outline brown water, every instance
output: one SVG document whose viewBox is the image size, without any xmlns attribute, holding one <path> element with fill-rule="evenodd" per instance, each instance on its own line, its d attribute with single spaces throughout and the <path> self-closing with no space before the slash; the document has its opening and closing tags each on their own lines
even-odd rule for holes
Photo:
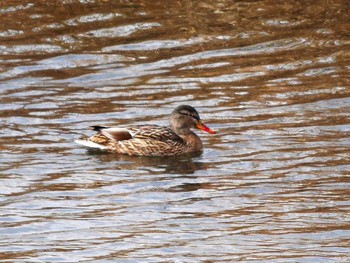
<svg viewBox="0 0 350 263">
<path fill-rule="evenodd" d="M 51 1 L 21 1 L 8 0 L 0 2 L 0 157 L 0 262 L 308 262 L 350 262 L 350 7 L 350 1 L 127 1 L 71 0 Z M 87 151 L 72 142 L 82 134 L 91 134 L 87 126 L 97 124 L 166 124 L 169 113 L 180 104 L 189 104 L 196 107 L 206 124 L 217 131 L 216 135 L 199 133 L 206 148 L 201 156 L 176 158 L 136 158 Z"/>
</svg>

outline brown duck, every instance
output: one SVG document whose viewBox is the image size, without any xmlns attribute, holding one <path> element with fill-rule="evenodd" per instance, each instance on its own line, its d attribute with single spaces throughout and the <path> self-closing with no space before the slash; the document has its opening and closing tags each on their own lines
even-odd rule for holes
<svg viewBox="0 0 350 263">
<path fill-rule="evenodd" d="M 98 133 L 89 138 L 83 138 L 74 142 L 88 147 L 101 149 L 120 154 L 136 155 L 141 156 L 172 156 L 190 153 L 201 152 L 203 148 L 201 140 L 190 128 L 200 129 L 214 135 L 215 132 L 202 123 L 198 113 L 193 107 L 186 105 L 181 105 L 174 110 L 170 117 L 170 127 L 166 127 L 155 125 L 150 125 L 132 126 L 123 128 L 117 127 L 91 126 L 93 130 Z"/>
</svg>

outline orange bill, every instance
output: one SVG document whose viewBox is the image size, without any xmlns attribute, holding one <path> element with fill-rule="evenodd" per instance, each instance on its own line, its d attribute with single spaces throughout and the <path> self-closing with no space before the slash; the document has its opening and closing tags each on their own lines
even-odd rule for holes
<svg viewBox="0 0 350 263">
<path fill-rule="evenodd" d="M 211 130 L 211 129 L 201 122 L 200 121 L 196 124 L 196 128 L 202 130 L 211 134 L 215 134 L 215 131 Z"/>
</svg>

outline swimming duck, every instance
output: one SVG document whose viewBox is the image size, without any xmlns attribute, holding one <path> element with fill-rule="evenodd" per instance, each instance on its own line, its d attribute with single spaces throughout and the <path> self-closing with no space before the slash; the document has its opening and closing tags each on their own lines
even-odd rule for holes
<svg viewBox="0 0 350 263">
<path fill-rule="evenodd" d="M 170 127 L 166 127 L 155 125 L 141 125 L 125 127 L 123 128 L 119 127 L 91 126 L 97 133 L 90 138 L 86 137 L 75 141 L 77 143 L 88 147 L 101 149 L 120 154 L 143 156 L 172 156 L 190 153 L 201 152 L 203 148 L 201 140 L 191 129 L 194 128 L 202 130 L 211 134 L 216 133 L 201 122 L 198 112 L 194 108 L 188 105 L 181 105 L 174 109 L 170 116 Z"/>
</svg>

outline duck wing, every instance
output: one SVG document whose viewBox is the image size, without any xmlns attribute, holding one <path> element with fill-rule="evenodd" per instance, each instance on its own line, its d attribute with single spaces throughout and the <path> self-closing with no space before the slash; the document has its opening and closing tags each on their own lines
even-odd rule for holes
<svg viewBox="0 0 350 263">
<path fill-rule="evenodd" d="M 97 126 L 91 126 L 93 130 L 99 132 L 95 135 L 101 134 L 110 139 L 116 141 L 121 141 L 135 139 L 152 140 L 165 141 L 183 142 L 183 139 L 174 132 L 169 128 L 161 126 L 155 125 L 146 125 L 141 126 L 134 126 L 126 128 L 113 127 Z"/>
<path fill-rule="evenodd" d="M 184 140 L 169 128 L 155 125 L 148 125 L 144 126 L 134 126 L 126 128 L 97 126 L 92 126 L 93 130 L 98 132 L 88 140 L 99 145 L 104 145 L 108 150 L 131 155 L 155 155 L 159 156 L 166 155 L 175 155 L 181 153 L 185 145 Z"/>
<path fill-rule="evenodd" d="M 99 137 L 98 135 L 102 135 L 108 138 L 109 139 L 117 141 L 120 141 L 132 139 L 132 133 L 126 128 L 113 127 L 99 126 L 91 126 L 92 129 L 98 133 L 92 137 L 96 136 L 96 138 L 100 138 Z"/>
</svg>

